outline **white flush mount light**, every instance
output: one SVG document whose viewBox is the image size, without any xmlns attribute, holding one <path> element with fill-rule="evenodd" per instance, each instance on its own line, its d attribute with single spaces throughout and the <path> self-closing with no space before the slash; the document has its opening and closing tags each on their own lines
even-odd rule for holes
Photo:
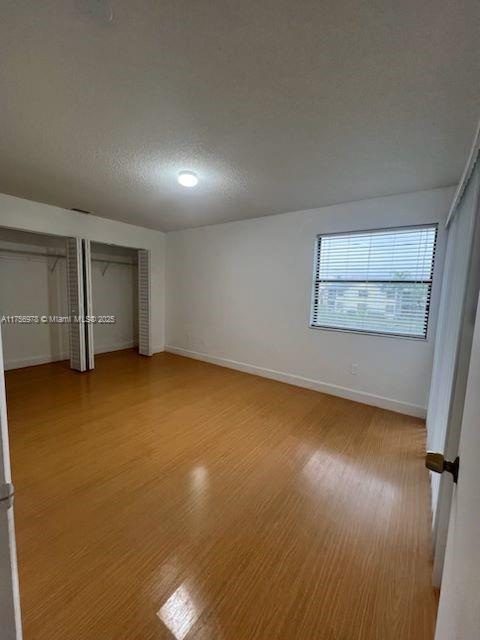
<svg viewBox="0 0 480 640">
<path fill-rule="evenodd" d="M 197 176 L 194 172 L 190 171 L 181 171 L 178 175 L 177 179 L 180 184 L 185 187 L 191 188 L 196 186 L 199 181 Z"/>
</svg>

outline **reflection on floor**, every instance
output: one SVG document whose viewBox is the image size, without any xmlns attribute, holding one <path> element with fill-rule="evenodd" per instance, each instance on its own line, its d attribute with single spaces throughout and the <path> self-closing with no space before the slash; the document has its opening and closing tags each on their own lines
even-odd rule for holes
<svg viewBox="0 0 480 640">
<path fill-rule="evenodd" d="M 437 598 L 431 586 L 428 477 L 422 463 L 425 431 L 420 420 L 169 354 L 146 358 L 127 351 L 99 356 L 95 372 L 78 375 L 61 362 L 7 373 L 7 386 L 14 480 L 17 488 L 16 517 L 25 640 L 367 640 L 432 640 Z"/>
</svg>

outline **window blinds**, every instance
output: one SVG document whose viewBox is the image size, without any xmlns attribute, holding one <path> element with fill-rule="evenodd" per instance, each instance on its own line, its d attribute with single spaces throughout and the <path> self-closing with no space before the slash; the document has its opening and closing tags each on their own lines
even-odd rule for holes
<svg viewBox="0 0 480 640">
<path fill-rule="evenodd" d="M 421 338 L 426 338 L 427 332 L 437 231 L 437 225 L 423 226 L 317 236 L 315 276 L 312 304 L 311 326 L 315 327 Z"/>
</svg>

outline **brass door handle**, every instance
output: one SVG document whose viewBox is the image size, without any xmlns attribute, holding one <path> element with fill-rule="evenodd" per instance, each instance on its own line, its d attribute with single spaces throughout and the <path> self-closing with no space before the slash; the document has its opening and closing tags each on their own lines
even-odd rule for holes
<svg viewBox="0 0 480 640">
<path fill-rule="evenodd" d="M 425 465 L 430 471 L 441 474 L 446 471 L 452 474 L 454 482 L 456 483 L 458 478 L 459 464 L 459 458 L 457 457 L 453 462 L 445 460 L 444 455 L 437 452 L 427 452 L 425 459 Z"/>
</svg>

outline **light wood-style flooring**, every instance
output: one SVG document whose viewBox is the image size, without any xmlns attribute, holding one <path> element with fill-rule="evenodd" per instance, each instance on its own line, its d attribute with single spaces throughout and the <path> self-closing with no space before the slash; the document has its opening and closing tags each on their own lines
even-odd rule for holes
<svg viewBox="0 0 480 640">
<path fill-rule="evenodd" d="M 148 359 L 127 351 L 98 356 L 96 371 L 86 374 L 72 373 L 64 362 L 9 372 L 6 376 L 13 470 L 16 493 L 15 511 L 25 640 L 432 640 L 438 598 L 431 586 L 429 485 L 423 462 L 425 430 L 421 420 L 165 353 Z"/>
</svg>

